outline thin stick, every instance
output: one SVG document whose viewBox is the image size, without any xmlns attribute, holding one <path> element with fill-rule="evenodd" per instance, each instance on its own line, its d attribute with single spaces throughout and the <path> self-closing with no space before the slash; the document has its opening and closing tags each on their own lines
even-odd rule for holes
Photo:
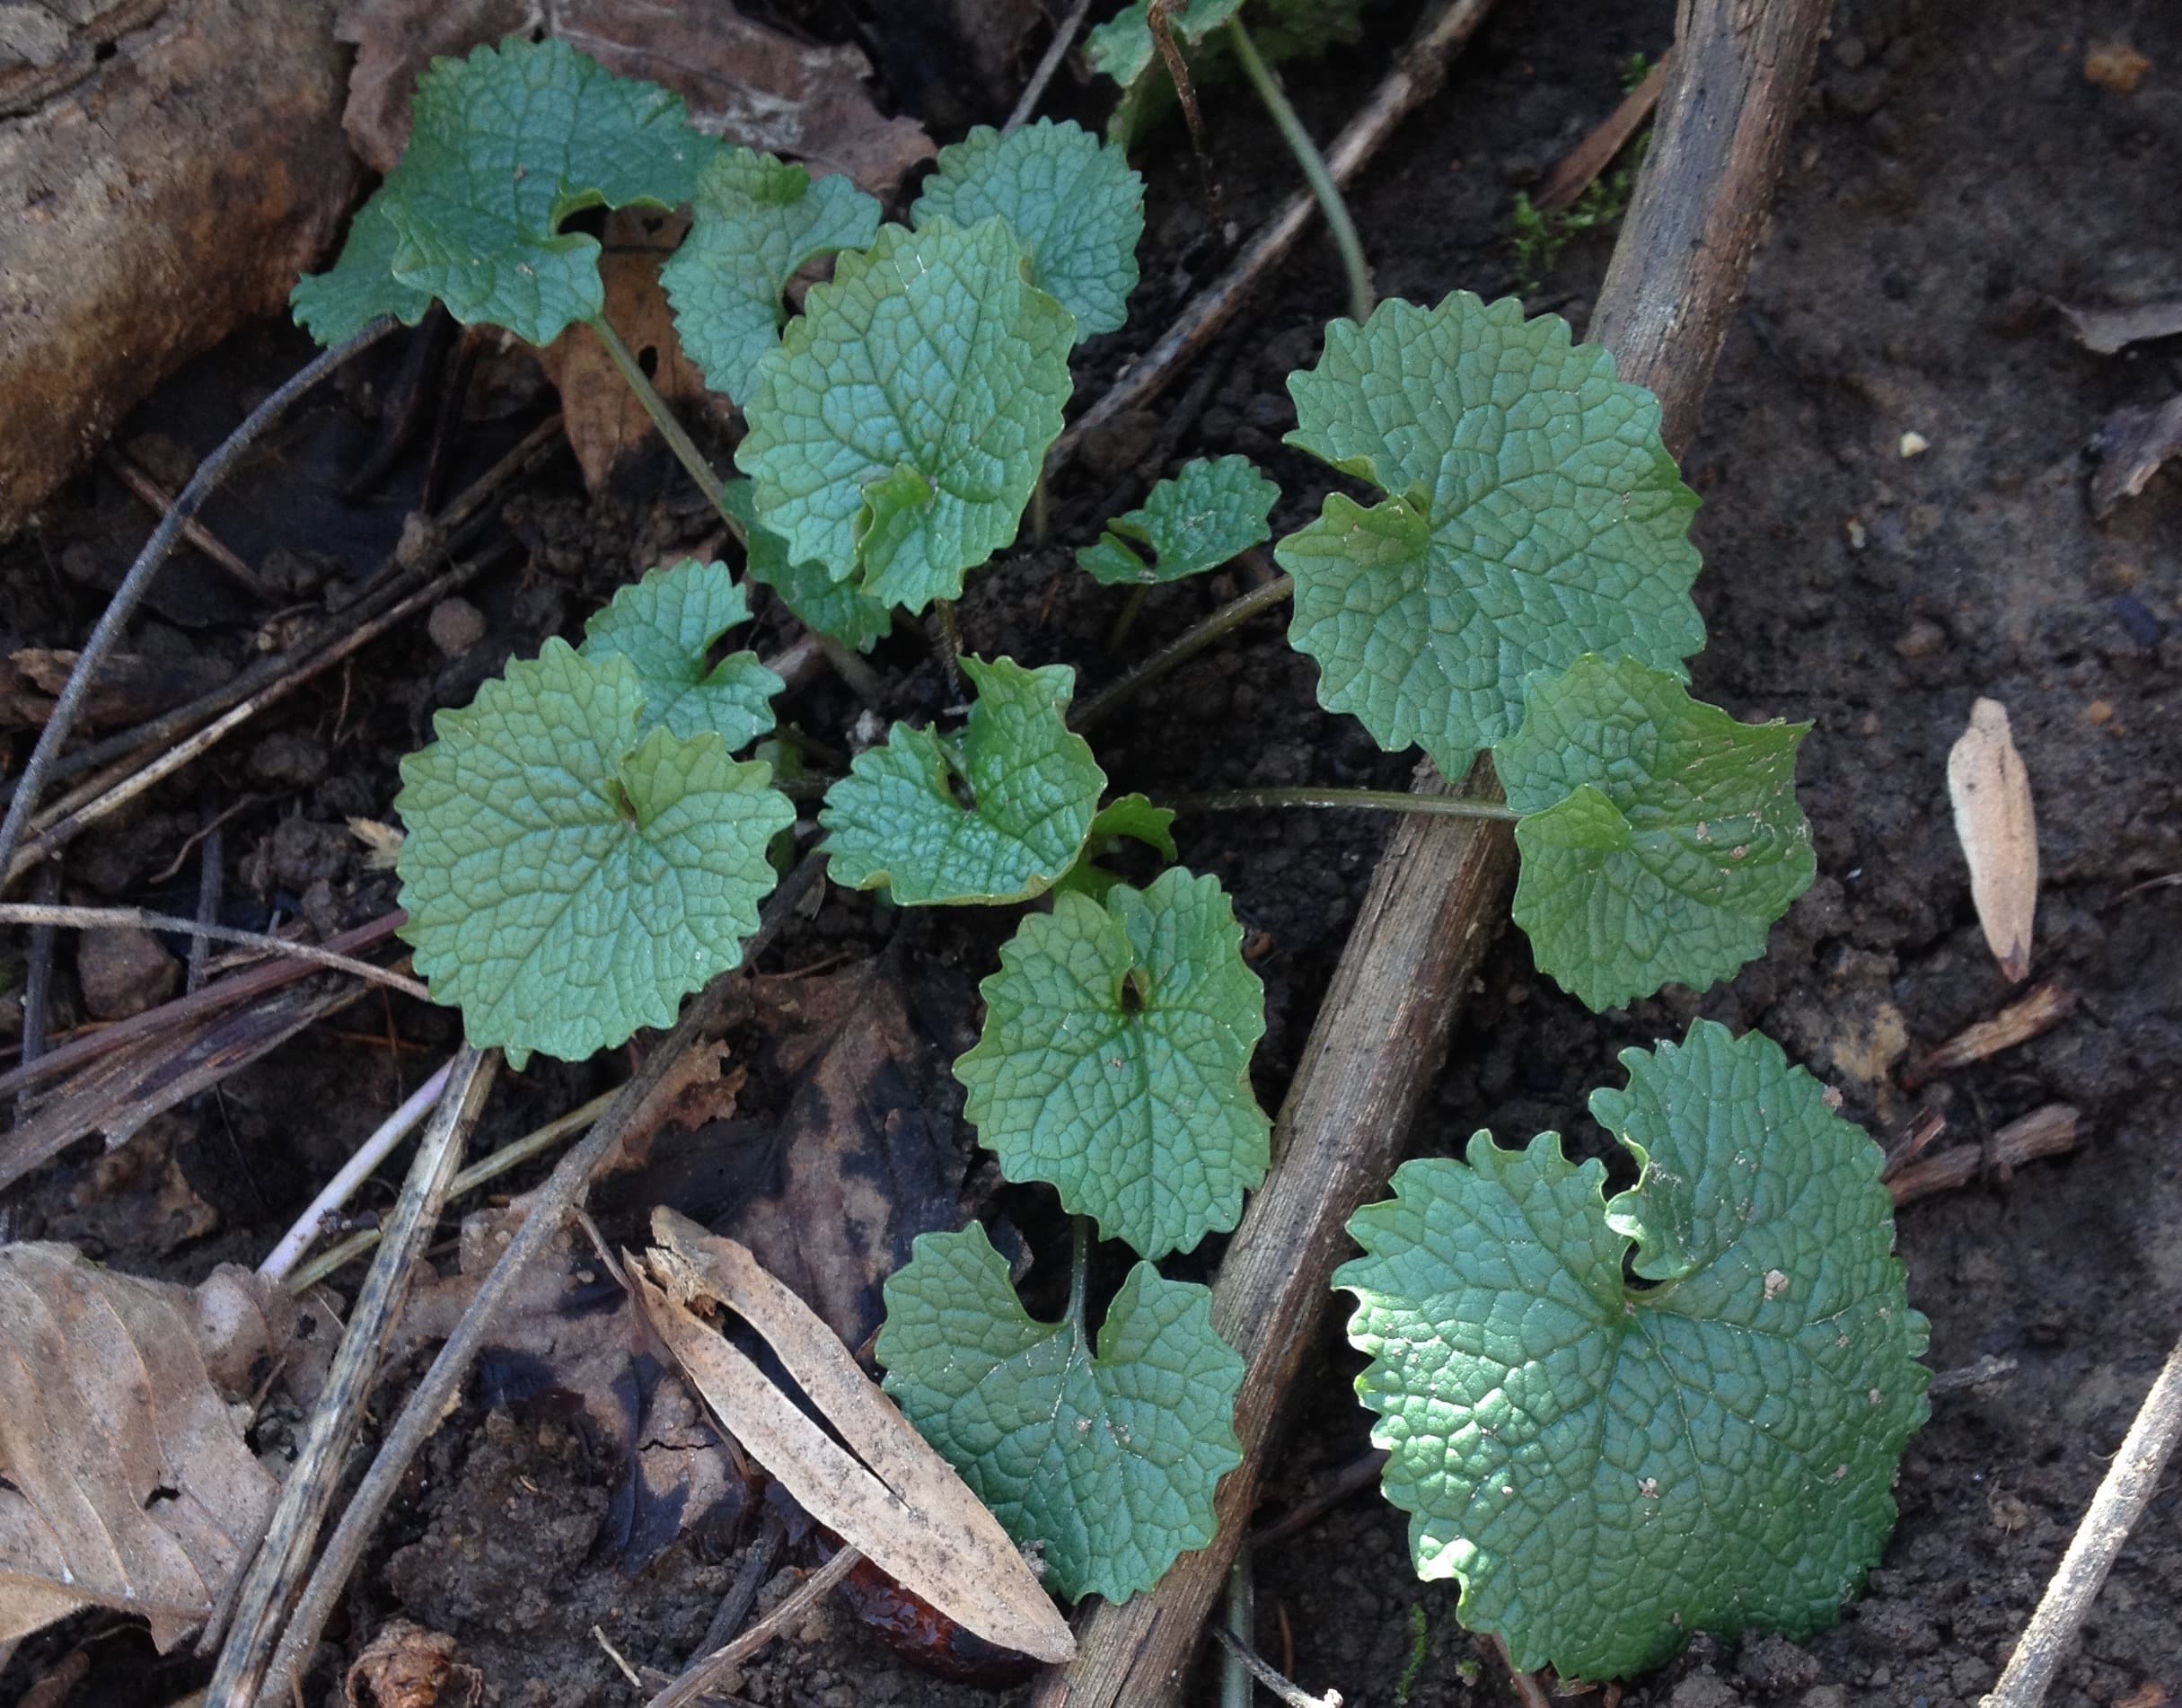
<svg viewBox="0 0 2182 1708">
<path fill-rule="evenodd" d="M 732 973 L 714 980 L 686 1008 L 677 1025 L 620 1090 L 585 1139 L 565 1153 L 546 1182 L 532 1195 L 528 1213 L 406 1404 L 329 1541 L 289 1623 L 265 1681 L 266 1701 L 285 1704 L 299 1686 L 315 1644 L 410 1463 L 458 1399 L 462 1383 L 522 1272 L 550 1243 L 569 1209 L 580 1203 L 594 1172 L 618 1146 L 647 1099 L 682 1053 L 721 1013 Z M 757 931 L 744 946 L 743 966 L 752 965 L 821 875 L 823 858 L 815 853 L 805 856 L 768 900 Z"/>
<path fill-rule="evenodd" d="M 772 1611 L 728 1644 L 688 1668 L 674 1682 L 652 1698 L 647 1708 L 687 1708 L 705 1695 L 713 1680 L 728 1669 L 737 1666 L 801 1621 L 815 1603 L 831 1590 L 864 1557 L 854 1548 L 844 1546 Z"/>
<path fill-rule="evenodd" d="M 216 816 L 200 833 L 200 863 L 197 920 L 201 923 L 216 920 L 220 907 L 224 866 L 224 840 L 221 833 L 221 817 Z M 193 994 L 203 986 L 210 952 L 210 937 L 203 931 L 192 933 L 186 969 L 184 994 Z"/>
<path fill-rule="evenodd" d="M 367 1275 L 298 1455 L 289 1471 L 266 1536 L 243 1579 L 233 1619 L 204 1699 L 207 1708 L 251 1708 L 289 1597 L 302 1574 L 341 1479 L 339 1461 L 359 1423 L 384 1347 L 409 1292 L 417 1258 L 431 1237 L 469 1133 L 481 1113 L 498 1066 L 498 1052 L 464 1049 L 451 1065 L 448 1084 L 387 1225 L 385 1243 Z"/>
<path fill-rule="evenodd" d="M 203 937 L 260 950 L 264 953 L 312 962 L 391 988 L 426 1001 L 432 1000 L 429 990 L 421 982 L 383 967 L 314 946 L 260 933 L 133 908 L 102 908 L 22 903 L 0 903 L 0 924 L 48 925 L 85 929 L 129 928 Z"/>
<path fill-rule="evenodd" d="M 195 519 L 185 519 L 181 525 L 181 537 L 189 545 L 254 594 L 265 597 L 268 590 L 249 565 Z M 110 448 L 101 459 L 108 469 L 156 516 L 163 518 L 174 507 L 175 498 L 163 486 L 126 456 Z"/>
<path fill-rule="evenodd" d="M 1965 1186 L 1990 1168 L 2011 1169 L 2038 1159 L 2065 1153 L 2075 1147 L 2078 1139 L 2079 1112 L 2069 1105 L 2056 1104 L 2041 1106 L 1992 1134 L 1991 1145 L 1965 1144 L 1907 1165 L 1886 1181 L 1896 1209 L 1924 1197 Z"/>
<path fill-rule="evenodd" d="M 203 462 L 139 553 L 81 651 L 23 770 L 0 830 L 0 874 L 13 874 L 13 858 L 56 757 L 66 739 L 77 710 L 101 665 L 119 639 L 142 597 L 188 521 L 224 475 L 291 403 L 392 330 L 395 321 L 383 316 L 344 343 L 320 355 L 273 392 Z"/>
<path fill-rule="evenodd" d="M 1229 1655 L 1240 1662 L 1249 1673 L 1289 1708 L 1342 1708 L 1344 1699 L 1338 1690 L 1330 1689 L 1319 1697 L 1312 1695 L 1268 1664 L 1223 1624 L 1214 1624 L 1211 1632 Z"/>
<path fill-rule="evenodd" d="M 1229 1572 L 1225 1610 L 1226 1630 L 1245 1651 L 1254 1635 L 1255 1601 L 1252 1549 L 1247 1544 L 1238 1550 Z M 1254 1672 L 1233 1647 L 1223 1659 L 1220 1681 L 1220 1708 L 1252 1708 Z"/>
<path fill-rule="evenodd" d="M 46 1053 L 46 1032 L 56 941 L 56 928 L 50 923 L 33 926 L 29 943 L 23 999 L 20 1063 L 26 1068 L 39 1061 Z M 40 901 L 50 904 L 60 892 L 59 873 L 56 870 L 41 875 L 39 888 Z M 29 1099 L 27 1092 L 17 1102 L 18 1125 L 27 1116 Z"/>
<path fill-rule="evenodd" d="M 1167 331 L 1098 402 L 1064 433 L 1049 456 L 1048 471 L 1070 461 L 1088 434 L 1095 433 L 1127 410 L 1141 408 L 1164 391 L 1182 365 L 1236 317 L 1256 286 L 1295 249 L 1319 205 L 1308 189 L 1296 195 L 1262 228 L 1219 280 L 1198 295 L 1170 325 Z M 1327 171 L 1336 186 L 1348 186 L 1403 119 L 1439 90 L 1445 77 L 1447 62 L 1480 26 L 1491 0 L 1443 0 L 1396 57 L 1394 68 L 1326 152 Z"/>
<path fill-rule="evenodd" d="M 1000 131 L 1003 136 L 1013 134 L 1030 119 L 1068 52 L 1090 10 L 1091 0 L 1077 0 L 1070 12 L 1055 29 L 1053 36 Z"/>
<path fill-rule="evenodd" d="M 1993 1691 L 1983 1699 L 1980 1708 L 2038 1708 L 2130 1530 L 2147 1507 L 2182 1427 L 2182 1342 L 2178 1342 L 2152 1386 Z"/>
<path fill-rule="evenodd" d="M 1175 796 L 1160 803 L 1179 813 L 1254 810 L 1291 806 L 1425 814 L 1513 823 L 1522 815 L 1500 803 L 1459 797 L 1420 795 L 1403 790 L 1303 787 L 1250 787 L 1232 790 Z"/>
<path fill-rule="evenodd" d="M 1348 280 L 1351 317 L 1360 324 L 1373 311 L 1374 295 L 1368 266 L 1359 238 L 1346 203 L 1315 143 L 1237 14 L 1227 20 L 1230 40 L 1246 78 L 1272 117 L 1324 216 Z"/>
<path fill-rule="evenodd" d="M 602 1094 L 468 1166 L 455 1178 L 448 1193 L 449 1202 L 456 1202 L 591 1124 L 601 1116 L 618 1093 L 618 1089 Z M 374 1248 L 382 1239 L 376 1228 L 359 1230 L 323 1251 L 286 1278 L 289 1291 L 299 1295 Z"/>
<path fill-rule="evenodd" d="M 356 1189 L 438 1101 L 455 1063 L 451 1060 L 437 1070 L 374 1131 L 312 1201 L 258 1268 L 258 1274 L 277 1280 L 286 1277 L 319 1235 L 322 1219 L 339 1211 Z"/>
<path fill-rule="evenodd" d="M 1135 693 L 1167 674 L 1250 618 L 1291 597 L 1293 590 L 1292 577 L 1283 574 L 1272 581 L 1223 605 L 1189 630 L 1142 661 L 1081 704 L 1069 720 L 1075 729 L 1084 730 L 1110 715 Z"/>
<path fill-rule="evenodd" d="M 747 535 L 740 521 L 728 508 L 723 483 L 693 440 L 657 393 L 638 361 L 603 313 L 585 322 L 601 342 L 612 363 L 670 448 L 708 501 L 719 513 L 738 545 L 747 546 Z"/>
</svg>

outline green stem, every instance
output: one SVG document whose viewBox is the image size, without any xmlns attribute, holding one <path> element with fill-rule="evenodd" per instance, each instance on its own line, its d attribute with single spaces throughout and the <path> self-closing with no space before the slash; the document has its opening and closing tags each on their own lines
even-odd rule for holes
<svg viewBox="0 0 2182 1708">
<path fill-rule="evenodd" d="M 1072 1218 L 1071 1269 L 1068 1316 L 1078 1347 L 1087 1350 L 1089 1346 L 1087 1304 L 1091 1222 L 1089 1218 L 1079 1215 Z"/>
<path fill-rule="evenodd" d="M 1304 787 L 1266 787 L 1176 796 L 1159 803 L 1179 813 L 1249 810 L 1291 806 L 1412 813 L 1512 823 L 1523 815 L 1504 805 L 1478 799 L 1414 794 L 1399 790 Z"/>
<path fill-rule="evenodd" d="M 951 696 L 958 701 L 968 698 L 960 663 L 963 648 L 954 602 L 942 599 L 934 602 L 930 629 L 936 651 L 947 682 Z"/>
<path fill-rule="evenodd" d="M 1048 474 L 1043 463 L 1032 497 L 1032 514 L 1034 545 L 1042 549 L 1047 543 L 1050 530 Z"/>
<path fill-rule="evenodd" d="M 1238 15 L 1228 19 L 1227 27 L 1237 58 L 1248 80 L 1273 118 L 1324 214 L 1348 278 L 1351 317 L 1360 323 L 1370 314 L 1375 301 L 1361 243 L 1340 189 L 1319 151 L 1259 53 Z"/>
<path fill-rule="evenodd" d="M 670 448 L 708 500 L 721 515 L 737 543 L 747 547 L 745 530 L 727 506 L 723 483 L 690 436 L 656 392 L 627 346 L 602 313 L 585 322 L 597 336 L 614 365 Z"/>
<path fill-rule="evenodd" d="M 1110 653 L 1118 651 L 1126 640 L 1144 606 L 1148 591 L 1148 585 L 1139 584 L 1131 589 L 1107 637 L 1105 649 Z"/>
<path fill-rule="evenodd" d="M 1079 732 L 1104 718 L 1140 690 L 1153 682 L 1255 614 L 1291 597 L 1293 591 L 1292 577 L 1282 576 L 1229 603 L 1087 700 L 1078 709 L 1069 722 Z"/>
<path fill-rule="evenodd" d="M 1245 1647 L 1254 1642 L 1254 1589 L 1251 1543 L 1246 1538 L 1238 1549 L 1230 1568 L 1226 1590 L 1225 1621 L 1229 1633 Z M 1232 1651 L 1223 1650 L 1221 1656 L 1220 1708 L 1252 1708 L 1255 1681 L 1246 1666 Z"/>
</svg>

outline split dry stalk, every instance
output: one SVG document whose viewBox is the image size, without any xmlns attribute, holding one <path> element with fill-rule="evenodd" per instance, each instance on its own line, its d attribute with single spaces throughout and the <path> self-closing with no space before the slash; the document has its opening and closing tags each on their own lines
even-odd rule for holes
<svg viewBox="0 0 2182 1708">
<path fill-rule="evenodd" d="M 1081 1628 L 1078 1660 L 1042 1678 L 1031 1699 L 1037 1708 L 1163 1708 L 1179 1699 L 1184 1674 L 1254 1509 L 1269 1439 L 1290 1412 L 1292 1383 L 1316 1344 L 1333 1269 L 1350 1251 L 1344 1223 L 1359 1203 L 1383 1192 L 1422 1096 L 1440 1063 L 1457 996 L 1501 923 L 1513 841 L 1506 825 L 1417 814 L 1396 822 L 1275 1127 L 1275 1164 L 1231 1242 L 1214 1290 L 1213 1323 L 1246 1361 L 1235 1423 L 1245 1457 L 1218 1492 L 1219 1532 L 1210 1547 L 1183 1558 L 1151 1593 L 1095 1609 Z M 1663 113 L 1590 330 L 1615 355 L 1621 375 L 1658 393 L 1668 447 L 1686 444 L 1720 347 L 1730 326 L 1828 10 L 1824 0 L 1779 0 L 1755 12 L 1741 0 L 1684 0 Z M 1486 797 L 1493 783 L 1482 761 L 1463 794 Z M 1444 794 L 1447 782 L 1427 770 L 1419 788 Z"/>
</svg>

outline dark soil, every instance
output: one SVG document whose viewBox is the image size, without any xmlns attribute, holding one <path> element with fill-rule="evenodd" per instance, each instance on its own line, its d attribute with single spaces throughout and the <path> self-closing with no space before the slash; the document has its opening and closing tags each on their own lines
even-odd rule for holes
<svg viewBox="0 0 2182 1708">
<path fill-rule="evenodd" d="M 2174 343 L 2099 357 L 2070 337 L 2056 304 L 2127 304 L 2182 287 L 2182 11 L 2154 5 L 1843 0 L 1758 265 L 1689 455 L 1711 646 L 1694 663 L 1695 691 L 1741 717 L 1812 719 L 1800 775 L 1821 876 L 1731 984 L 1595 1017 L 1535 973 L 1515 933 L 1488 960 L 1412 1140 L 1419 1152 L 1557 1128 L 1590 1155 L 1609 1149 L 1581 1112 L 1623 1048 L 1680 1034 L 1695 1014 L 1770 1032 L 1886 1143 L 1930 1109 L 1964 1142 L 2056 1099 L 2082 1112 L 2081 1152 L 1905 1211 L 1899 1241 L 1940 1372 L 1997 1355 L 2005 1373 L 1940 1394 L 1901 1470 L 1899 1529 L 1865 1597 L 1812 1642 L 1698 1643 L 1623 1699 L 1685 1707 L 1971 1704 L 1990 1686 L 2182 1320 L 2182 1175 L 2172 1110 L 2182 1086 L 2182 478 L 2169 471 L 2101 524 L 2087 505 L 2088 445 L 2116 406 L 2161 402 L 2182 379 Z M 609 499 L 584 499 L 567 469 L 509 507 L 526 567 L 479 585 L 488 639 L 448 661 L 413 627 L 71 855 L 70 892 L 190 911 L 197 863 L 154 879 L 205 816 L 259 796 L 224 827 L 230 919 L 261 927 L 272 908 L 352 921 L 391 904 L 339 827 L 348 816 L 389 817 L 398 758 L 506 656 L 579 625 L 619 581 L 704 539 L 706 516 L 670 467 L 644 462 Z M 580 1427 L 483 1396 L 441 1433 L 351 1599 L 343 1656 L 396 1615 L 448 1632 L 504 1704 L 637 1701 L 593 1627 L 633 1664 L 674 1671 L 702 1638 L 757 1517 L 695 1529 L 631 1577 L 610 1509 L 618 1467 Z M 1511 290 L 1510 201 L 1614 106 L 1627 57 L 1668 40 L 1672 5 L 1508 6 L 1459 60 L 1446 93 L 1375 162 L 1354 207 L 1384 295 Z M 971 650 L 1073 663 L 1091 686 L 1120 667 L 1102 646 L 1117 599 L 1073 570 L 1067 551 L 1184 455 L 1248 452 L 1283 484 L 1280 530 L 1315 513 L 1324 471 L 1282 448 L 1288 371 L 1310 363 L 1343 295 L 1328 251 L 1314 242 L 1159 407 L 1095 442 L 1055 494 L 1053 548 L 1021 552 L 976 581 L 960 612 Z M 22 1234 L 84 1238 L 116 1264 L 194 1281 L 219 1260 L 253 1262 L 400 1087 L 379 1034 L 398 1031 L 406 1087 L 453 1040 L 449 1017 L 374 996 L 179 1114 L 180 1169 L 218 1225 L 165 1251 L 80 1211 L 92 1161 L 77 1152 L 36 1183 Z M 1358 1704 L 1506 1702 L 1497 1655 L 1459 1629 L 1453 1589 L 1414 1580 L 1399 1515 L 1364 1492 L 1258 1559 L 1261 1646 L 1302 1682 Z M 1241 783 L 1399 784 L 1411 766 L 1314 704 L 1315 674 L 1269 616 L 1140 700 L 1096 742 L 1115 787 L 1159 794 Z M 2044 874 L 2036 969 L 2082 999 L 2060 1029 L 1986 1063 L 1905 1091 L 1905 1063 L 2010 996 L 1975 927 L 1945 795 L 1944 757 L 1979 694 L 2005 702 L 2037 789 Z M 1385 835 L 1368 816 L 1298 814 L 1184 820 L 1181 856 L 1231 890 L 1268 991 L 1259 1091 L 1277 1102 Z M 1292 181 L 1269 124 L 1240 98 L 1212 94 L 1218 215 L 1175 133 L 1147 146 L 1152 210 L 1131 329 L 1086 351 L 1078 392 L 1088 396 L 1225 262 L 1229 223 L 1246 232 Z M 2102 1593 L 2054 1701 L 2149 1708 L 2182 1688 L 2182 1485 L 2171 1471 Z M 209 515 L 253 562 L 277 548 L 340 579 L 389 547 L 416 483 L 362 509 L 337 503 L 327 467 L 362 436 L 355 387 L 295 429 L 296 452 Z M 4 553 L 12 645 L 78 645 L 143 523 L 100 479 Z M 799 1707 L 1000 1702 L 898 1663 L 833 1608 L 743 1675 L 744 1699 Z M 1013 926 L 1006 911 L 899 918 L 839 894 L 787 935 L 769 966 L 810 968 L 887 943 L 974 980 Z M 1351 1354 L 1330 1321 L 1323 1364 L 1299 1394 L 1275 1484 L 1292 1491 L 1366 1450 Z M 209 571 L 179 568 L 137 649 L 237 663 L 264 617 Z M 145 421 L 202 452 L 224 426 L 200 401 L 292 363 L 296 346 L 270 328 L 180 379 Z M 1412 9 L 1396 5 L 1364 44 L 1291 81 L 1308 123 L 1328 136 L 1369 88 Z M 540 1064 L 499 1089 L 480 1146 L 515 1135 L 603 1087 L 619 1070 Z M 167 1701 L 202 1679 L 127 1636 L 99 1644 L 97 1701 Z M 942 708 L 947 686 L 912 633 L 877 655 L 902 716 Z M 1156 645 L 1237 590 L 1230 576 L 1155 592 L 1131 647 Z M 1572 244 L 1530 302 L 1583 321 L 1611 240 Z M 2126 37 L 2153 67 L 2132 96 L 2086 81 L 2086 45 Z M 838 742 L 855 707 L 829 678 L 793 707 L 803 726 Z M 82 1622 L 29 1643 L 0 1683 L 11 1696 L 85 1632 Z M 999 1201 L 1041 1253 L 1057 1234 L 1027 1196 Z M 959 1144 L 953 1189 L 976 1202 L 991 1186 Z M 475 467 L 534 417 L 480 425 Z M 738 1114 L 761 1123 L 779 1113 L 761 1071 Z M 310 1700 L 338 1700 L 337 1671 L 320 1671 Z"/>
</svg>

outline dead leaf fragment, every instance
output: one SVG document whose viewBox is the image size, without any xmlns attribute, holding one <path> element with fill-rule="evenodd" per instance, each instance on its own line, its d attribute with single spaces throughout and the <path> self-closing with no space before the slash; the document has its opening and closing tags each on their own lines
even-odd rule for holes
<svg viewBox="0 0 2182 1708">
<path fill-rule="evenodd" d="M 2182 449 L 2182 393 L 2159 406 L 2125 405 L 2115 410 L 2102 426 L 2098 437 L 2098 465 L 2091 479 L 2090 497 L 2094 516 L 2103 520 L 2125 498 L 2140 495 L 2166 462 Z"/>
<path fill-rule="evenodd" d="M 456 1663 L 457 1644 L 453 1637 L 398 1618 L 382 1628 L 353 1663 L 345 1677 L 345 1696 L 349 1708 L 467 1708 L 482 1699 L 483 1677 L 475 1668 Z"/>
<path fill-rule="evenodd" d="M 1948 764 L 1948 781 L 1957 835 L 1970 867 L 1973 900 L 1987 943 L 2010 982 L 2019 982 L 2029 971 L 2038 882 L 2038 862 L 2035 816 L 2027 769 L 2013 743 L 2005 708 L 1998 701 L 1980 697 L 1974 705 L 1968 726 L 1951 749 Z"/>
<path fill-rule="evenodd" d="M 2182 295 L 2122 307 L 2063 307 L 2062 312 L 2081 343 L 2094 353 L 2113 355 L 2134 344 L 2182 334 Z"/>
<path fill-rule="evenodd" d="M 2086 80 L 2117 95 L 2133 95 L 2151 66 L 2151 59 L 2125 42 L 2096 42 L 2087 50 L 2083 69 Z"/>
<path fill-rule="evenodd" d="M 1076 1650 L 1071 1631 L 996 1518 L 912 1428 L 814 1313 L 742 1247 L 664 1208 L 655 1211 L 649 1265 L 631 1259 L 629 1271 L 641 1310 L 726 1429 L 819 1521 L 953 1620 L 987 1640 L 1051 1662 L 1067 1660 Z M 691 1307 L 702 1299 L 726 1306 L 752 1325 L 851 1452 L 845 1449 L 735 1347 L 701 1321 Z"/>
<path fill-rule="evenodd" d="M 166 1651 L 199 1623 L 260 1536 L 278 1486 L 251 1454 L 226 1398 L 215 1387 L 198 1334 L 198 1304 L 191 1290 L 95 1269 L 69 1247 L 43 1242 L 0 1246 L 0 1643 L 22 1636 L 83 1606 L 96 1604 L 147 1617 L 156 1647 Z"/>
</svg>

